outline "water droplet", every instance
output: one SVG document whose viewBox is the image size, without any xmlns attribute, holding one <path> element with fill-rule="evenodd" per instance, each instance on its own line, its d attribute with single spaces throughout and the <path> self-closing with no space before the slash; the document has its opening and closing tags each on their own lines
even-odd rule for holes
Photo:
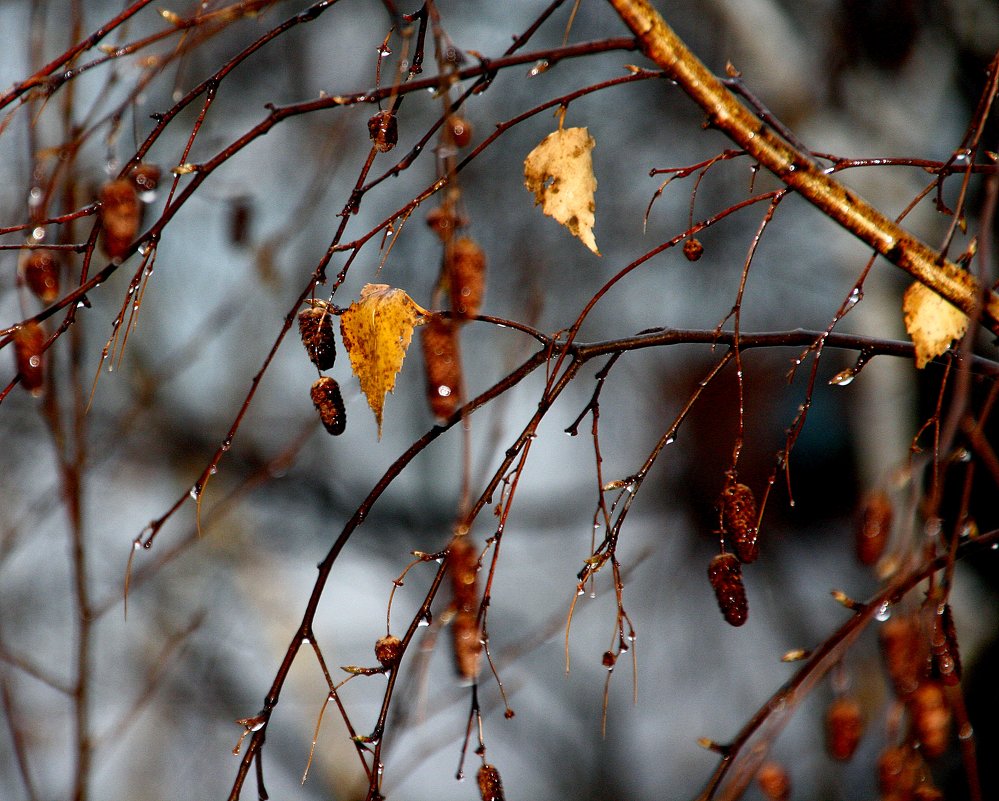
<svg viewBox="0 0 999 801">
<path fill-rule="evenodd" d="M 577 588 L 577 596 L 581 596 L 584 595 L 585 591 L 581 586 Z M 997 545 L 992 545 L 993 549 L 997 549 Z"/>
<path fill-rule="evenodd" d="M 217 466 L 213 465 L 210 467 L 209 474 L 212 475 L 216 475 L 217 473 Z"/>
<path fill-rule="evenodd" d="M 969 159 L 971 153 L 967 150 L 962 150 L 954 154 L 954 163 L 960 164 L 966 163 Z"/>
<path fill-rule="evenodd" d="M 891 618 L 891 606 L 889 602 L 885 600 L 881 605 L 875 615 L 875 619 L 881 622 L 885 622 Z"/>
<path fill-rule="evenodd" d="M 452 388 L 446 385 L 439 385 L 437 388 L 437 394 L 442 397 L 449 397 L 452 393 Z"/>
<path fill-rule="evenodd" d="M 30 206 L 35 207 L 39 205 L 43 199 L 44 193 L 41 187 L 35 186 L 29 191 L 28 202 Z"/>
<path fill-rule="evenodd" d="M 155 189 L 147 189 L 138 193 L 138 197 L 140 201 L 146 204 L 153 203 L 156 199 L 158 194 Z"/>
<path fill-rule="evenodd" d="M 847 299 L 845 305 L 846 311 L 852 308 L 863 299 L 863 291 L 858 287 L 854 287 Z"/>
<path fill-rule="evenodd" d="M 45 237 L 45 227 L 39 226 L 34 228 L 32 232 L 32 238 L 37 241 L 42 241 Z"/>
<path fill-rule="evenodd" d="M 200 483 L 196 483 L 190 488 L 189 495 L 193 500 L 197 500 L 199 498 L 202 488 Z"/>
<path fill-rule="evenodd" d="M 380 57 L 384 58 L 391 55 L 392 51 L 389 47 L 385 46 L 380 46 L 377 50 Z"/>
<path fill-rule="evenodd" d="M 141 547 L 141 541 L 137 540 L 133 542 L 133 550 L 138 551 Z"/>
<path fill-rule="evenodd" d="M 221 445 L 221 449 L 223 452 L 227 452 L 230 450 L 232 443 L 231 438 L 226 438 Z"/>
<path fill-rule="evenodd" d="M 420 619 L 418 623 L 418 627 L 424 627 L 429 626 L 432 622 L 432 613 L 428 610 Z"/>
<path fill-rule="evenodd" d="M 172 99 L 174 103 L 178 102 L 183 99 L 183 92 L 180 88 L 176 88 L 172 94 Z"/>
<path fill-rule="evenodd" d="M 674 443 L 676 441 L 676 437 L 673 435 L 671 435 L 666 438 L 664 445 L 670 445 Z"/>
<path fill-rule="evenodd" d="M 955 461 L 966 463 L 971 461 L 972 455 L 970 451 L 966 448 L 961 447 L 957 450 L 954 457 Z"/>
<path fill-rule="evenodd" d="M 532 78 L 545 72 L 551 67 L 550 63 L 545 59 L 540 59 L 529 71 L 527 77 Z"/>
<path fill-rule="evenodd" d="M 830 379 L 828 383 L 835 386 L 846 386 L 852 383 L 856 376 L 856 372 L 854 368 L 850 367 L 839 372 Z"/>
</svg>

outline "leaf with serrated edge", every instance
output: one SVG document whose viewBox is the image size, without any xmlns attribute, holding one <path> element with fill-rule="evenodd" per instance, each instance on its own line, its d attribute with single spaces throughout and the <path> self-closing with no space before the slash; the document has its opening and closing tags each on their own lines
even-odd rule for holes
<svg viewBox="0 0 999 801">
<path fill-rule="evenodd" d="M 914 282 L 904 294 L 903 307 L 905 326 L 915 346 L 916 367 L 922 369 L 928 362 L 944 353 L 955 339 L 961 338 L 967 329 L 968 319 L 964 313 L 919 282 Z"/>
<path fill-rule="evenodd" d="M 430 313 L 414 302 L 404 290 L 381 284 L 366 284 L 361 291 L 360 298 L 342 313 L 340 323 L 342 340 L 349 357 L 352 369 L 357 378 L 377 421 L 379 440 L 381 435 L 384 402 L 386 394 L 394 390 L 396 377 L 402 366 L 406 351 L 411 341 L 414 327 L 425 322 Z"/>
<path fill-rule="evenodd" d="M 549 135 L 529 153 L 524 162 L 525 185 L 535 196 L 535 204 L 541 204 L 543 212 L 563 225 L 595 254 L 599 255 L 592 229 L 595 221 L 594 194 L 597 184 L 593 171 L 591 152 L 595 144 L 587 129 L 578 127 L 558 130 Z"/>
</svg>

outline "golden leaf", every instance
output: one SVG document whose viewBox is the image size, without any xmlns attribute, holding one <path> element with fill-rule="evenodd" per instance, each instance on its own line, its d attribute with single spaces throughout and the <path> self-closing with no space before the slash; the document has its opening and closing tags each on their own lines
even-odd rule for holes
<svg viewBox="0 0 999 801">
<path fill-rule="evenodd" d="M 914 282 L 904 294 L 903 307 L 905 326 L 915 345 L 916 365 L 920 370 L 934 358 L 944 353 L 955 339 L 962 337 L 967 329 L 968 319 L 964 313 L 919 282 Z"/>
<path fill-rule="evenodd" d="M 593 252 L 600 256 L 592 230 L 594 223 L 594 194 L 597 184 L 593 171 L 591 152 L 595 144 L 587 129 L 578 127 L 558 130 L 549 135 L 529 153 L 524 162 L 525 186 L 535 194 L 535 203 L 542 205 L 543 213 L 565 226 Z"/>
<path fill-rule="evenodd" d="M 367 284 L 362 288 L 359 299 L 342 313 L 340 323 L 342 339 L 354 372 L 376 418 L 379 440 L 381 435 L 383 407 L 386 393 L 394 390 L 396 376 L 401 368 L 415 326 L 424 323 L 430 313 L 414 302 L 405 291 L 382 284 Z"/>
</svg>

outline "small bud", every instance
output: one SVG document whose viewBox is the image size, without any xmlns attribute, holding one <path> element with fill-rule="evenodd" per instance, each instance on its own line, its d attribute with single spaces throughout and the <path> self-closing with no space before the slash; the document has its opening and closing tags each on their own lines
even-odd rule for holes
<svg viewBox="0 0 999 801">
<path fill-rule="evenodd" d="M 787 652 L 781 656 L 781 661 L 787 663 L 805 660 L 811 656 L 811 651 L 806 649 L 794 649 Z"/>
</svg>

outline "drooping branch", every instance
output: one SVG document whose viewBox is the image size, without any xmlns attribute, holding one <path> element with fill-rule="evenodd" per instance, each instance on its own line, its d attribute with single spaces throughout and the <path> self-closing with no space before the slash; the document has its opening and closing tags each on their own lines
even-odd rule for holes
<svg viewBox="0 0 999 801">
<path fill-rule="evenodd" d="M 688 48 L 647 0 L 608 0 L 621 18 L 639 39 L 643 52 L 672 78 L 706 113 L 711 126 L 721 131 L 781 180 L 829 217 L 889 260 L 973 318 L 981 314 L 983 323 L 995 334 L 999 335 L 999 296 L 992 292 L 984 296 L 978 283 L 970 274 L 906 231 L 857 194 L 832 178 L 810 155 L 795 148 L 764 123 L 731 92 Z"/>
</svg>

